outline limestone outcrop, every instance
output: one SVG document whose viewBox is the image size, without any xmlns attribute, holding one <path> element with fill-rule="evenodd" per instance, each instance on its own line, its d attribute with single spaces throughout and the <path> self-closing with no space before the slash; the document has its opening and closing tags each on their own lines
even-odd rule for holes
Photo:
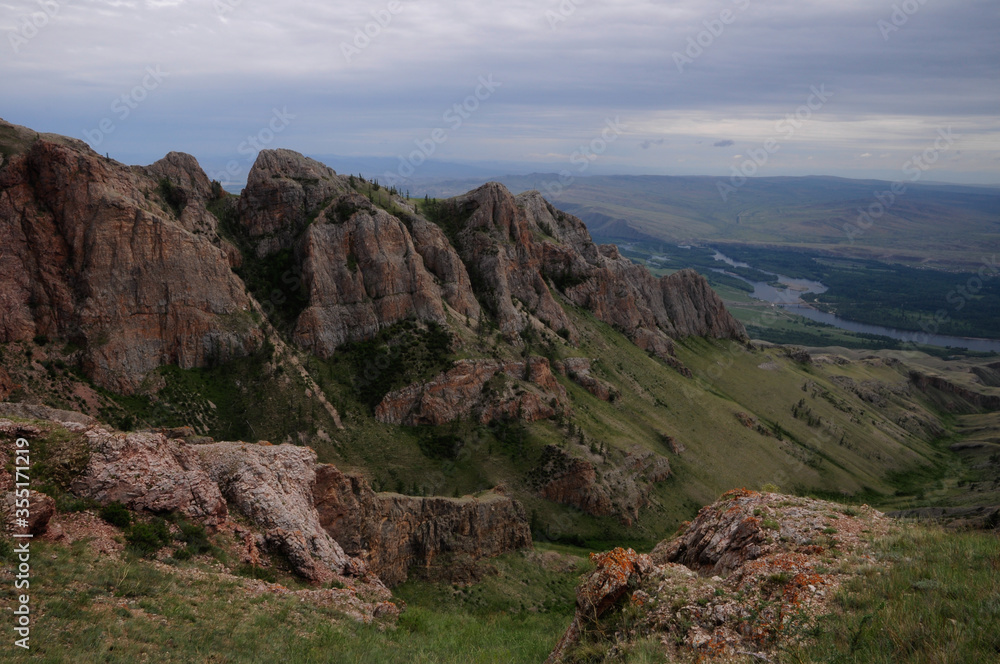
<svg viewBox="0 0 1000 664">
<path fill-rule="evenodd" d="M 176 512 L 215 527 L 228 517 L 227 505 L 218 486 L 204 469 L 195 447 L 178 440 L 170 439 L 160 433 L 144 432 L 114 432 L 102 427 L 91 427 L 83 433 L 90 450 L 90 459 L 84 472 L 72 482 L 70 490 L 78 496 L 91 499 L 103 505 L 118 502 L 135 511 L 153 513 Z"/>
<path fill-rule="evenodd" d="M 571 455 L 559 446 L 549 445 L 544 448 L 539 465 L 530 473 L 530 480 L 540 496 L 558 503 L 572 506 L 595 516 L 614 516 L 626 525 L 630 525 L 638 519 L 640 509 L 648 505 L 650 494 L 657 484 L 671 477 L 671 468 L 668 460 L 648 450 L 636 449 L 623 453 L 613 460 L 592 453 L 589 459 Z"/>
<path fill-rule="evenodd" d="M 314 489 L 316 482 L 316 454 L 310 448 L 287 445 L 258 445 L 224 442 L 196 446 L 197 454 L 208 473 L 232 507 L 248 517 L 263 530 L 267 542 L 278 549 L 291 563 L 296 572 L 312 582 L 321 583 L 330 581 L 334 575 L 362 575 L 365 571 L 363 566 L 350 559 L 338 543 L 321 527 L 315 506 Z"/>
</svg>

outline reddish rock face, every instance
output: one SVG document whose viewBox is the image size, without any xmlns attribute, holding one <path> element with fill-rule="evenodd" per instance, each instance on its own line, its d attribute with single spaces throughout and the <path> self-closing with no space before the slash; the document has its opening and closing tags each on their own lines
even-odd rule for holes
<svg viewBox="0 0 1000 664">
<path fill-rule="evenodd" d="M 648 504 L 650 493 L 656 484 L 670 477 L 671 471 L 668 460 L 647 450 L 635 449 L 613 464 L 599 456 L 591 454 L 595 461 L 574 457 L 560 447 L 549 445 L 544 449 L 540 464 L 531 474 L 531 481 L 542 497 L 566 505 L 570 505 L 595 516 L 614 516 L 626 525 L 630 525 L 638 518 L 639 510 Z M 601 475 L 599 480 L 595 462 L 601 466 Z"/>
<path fill-rule="evenodd" d="M 501 418 L 517 418 L 529 422 L 554 416 L 557 410 L 551 405 L 553 398 L 559 406 L 568 407 L 567 394 L 551 373 L 547 358 L 533 357 L 526 362 L 504 362 L 488 359 L 458 361 L 453 368 L 426 383 L 418 383 L 387 394 L 376 408 L 376 418 L 383 422 L 408 425 L 441 424 L 472 415 L 483 424 Z M 514 383 L 526 389 L 514 389 Z"/>
<path fill-rule="evenodd" d="M 442 324 L 446 322 L 443 294 L 415 248 L 408 230 L 400 220 L 375 207 L 359 194 L 351 194 L 343 197 L 324 211 L 306 231 L 299 245 L 303 279 L 310 305 L 299 317 L 295 337 L 298 343 L 324 357 L 330 356 L 336 348 L 346 342 L 372 338 L 382 328 L 412 316 Z"/>
<path fill-rule="evenodd" d="M 84 145 L 65 139 L 58 143 L 44 137 L 30 143 L 29 149 L 10 158 L 0 171 L 0 311 L 0 342 L 29 339 L 38 334 L 73 340 L 85 347 L 84 368 L 97 384 L 125 394 L 135 390 L 146 373 L 163 364 L 172 363 L 187 368 L 244 354 L 259 345 L 262 336 L 256 327 L 236 324 L 252 307 L 240 280 L 232 273 L 226 251 L 213 242 L 215 228 L 196 193 L 204 183 L 196 183 L 179 219 L 158 193 L 159 182 L 141 169 L 132 169 L 97 155 Z M 150 173 L 179 175 L 190 158 L 174 157 L 151 167 Z M 8 131 L 32 132 L 3 123 Z"/>
<path fill-rule="evenodd" d="M 197 446 L 197 453 L 211 478 L 218 484 L 229 503 L 263 529 L 267 541 L 281 551 L 300 575 L 316 583 L 328 582 L 337 574 L 363 573 L 363 568 L 351 561 L 342 548 L 321 526 L 314 502 L 314 489 L 316 481 L 316 455 L 313 449 L 284 444 L 276 446 L 226 442 Z"/>
<path fill-rule="evenodd" d="M 482 303 L 512 341 L 528 327 L 575 342 L 578 334 L 556 298 L 559 294 L 622 331 L 637 344 L 673 363 L 671 338 L 695 334 L 745 339 L 745 333 L 700 276 L 686 270 L 658 281 L 608 246 L 595 246 L 580 219 L 558 212 L 535 191 L 516 197 L 495 182 L 443 204 L 441 226 L 418 216 L 407 202 L 378 189 L 379 203 L 393 210 L 395 217 L 355 192 L 351 180 L 291 150 L 262 150 L 234 211 L 252 255 L 244 256 L 218 233 L 217 221 L 206 207 L 218 193 L 192 156 L 172 152 L 151 166 L 131 168 L 101 157 L 80 142 L 2 123 L 2 139 L 16 153 L 0 167 L 0 333 L 0 342 L 28 339 L 39 334 L 73 341 L 84 347 L 83 368 L 100 385 L 122 393 L 134 393 L 148 372 L 166 363 L 195 368 L 246 354 L 260 345 L 264 336 L 250 314 L 258 308 L 231 268 L 287 250 L 292 256 L 292 279 L 308 293 L 307 306 L 295 322 L 294 340 L 324 358 L 348 341 L 368 339 L 387 326 L 410 317 L 444 324 L 450 311 L 459 319 L 479 320 Z M 528 397 L 516 407 L 542 413 L 542 402 Z M 603 386 L 584 377 L 587 389 L 605 399 Z"/>
<path fill-rule="evenodd" d="M 522 506 L 516 501 L 498 494 L 475 498 L 423 498 L 384 493 L 376 494 L 360 476 L 343 474 L 333 466 L 317 466 L 316 505 L 323 528 L 342 545 L 349 555 L 362 557 L 369 568 L 390 586 L 403 582 L 415 569 L 433 576 L 448 576 L 450 568 L 462 562 L 472 561 L 531 546 L 530 529 Z"/>
<path fill-rule="evenodd" d="M 291 150 L 278 149 L 260 151 L 239 201 L 238 210 L 241 224 L 254 243 L 257 257 L 265 257 L 283 249 L 289 249 L 308 222 L 309 215 L 318 210 L 333 197 L 347 193 L 348 187 L 331 168 Z"/>
<path fill-rule="evenodd" d="M 391 200 L 399 218 L 381 209 L 352 189 L 350 179 L 300 154 L 286 150 L 264 150 L 259 155 L 238 206 L 240 222 L 261 258 L 285 249 L 294 252 L 294 278 L 300 278 L 309 303 L 299 317 L 293 335 L 298 344 L 326 358 L 345 342 L 370 339 L 380 330 L 408 317 L 444 324 L 447 308 L 474 321 L 481 314 L 465 266 L 439 227 L 412 214 L 410 206 L 398 198 Z M 390 201 L 390 196 L 384 189 L 377 192 L 381 200 Z"/>
<path fill-rule="evenodd" d="M 120 502 L 130 509 L 155 513 L 177 512 L 212 526 L 218 526 L 228 515 L 227 505 L 217 485 L 202 467 L 195 447 L 178 440 L 168 439 L 164 434 L 143 432 L 114 433 L 99 427 L 93 427 L 84 433 L 91 451 L 89 463 L 83 475 L 74 480 L 70 488 L 74 494 L 105 504 Z"/>
<path fill-rule="evenodd" d="M 462 221 L 456 240 L 460 255 L 477 280 L 479 297 L 495 315 L 502 331 L 514 336 L 528 325 L 543 325 L 575 341 L 576 332 L 553 296 L 554 290 L 623 332 L 639 346 L 667 359 L 673 355 L 672 339 L 693 335 L 747 340 L 743 326 L 731 316 L 703 278 L 690 269 L 656 280 L 646 269 L 621 256 L 615 247 L 595 245 L 581 220 L 556 210 L 535 191 L 513 197 L 501 184 L 491 183 L 449 202 L 451 214 Z"/>
<path fill-rule="evenodd" d="M 583 387 L 592 394 L 603 401 L 612 401 L 620 395 L 617 388 L 591 375 L 591 361 L 586 358 L 566 358 L 560 362 L 556 370 Z"/>
</svg>

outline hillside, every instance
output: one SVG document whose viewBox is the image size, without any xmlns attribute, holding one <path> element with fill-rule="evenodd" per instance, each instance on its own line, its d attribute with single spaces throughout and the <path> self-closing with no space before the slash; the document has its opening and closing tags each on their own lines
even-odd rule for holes
<svg viewBox="0 0 1000 664">
<path fill-rule="evenodd" d="M 52 615 L 80 639 L 82 616 L 115 611 L 111 597 L 126 597 L 127 618 L 158 621 L 153 653 L 175 636 L 179 607 L 191 593 L 221 588 L 265 603 L 259 622 L 272 610 L 286 616 L 296 598 L 338 616 L 421 633 L 421 611 L 399 613 L 407 596 L 458 607 L 497 575 L 481 615 L 544 613 L 548 628 L 573 612 L 564 595 L 582 568 L 581 547 L 597 550 L 625 544 L 647 550 L 731 487 L 775 485 L 789 492 L 888 503 L 895 509 L 959 509 L 955 516 L 987 526 L 999 502 L 989 469 L 1000 396 L 995 367 L 988 359 L 944 360 L 912 352 L 822 351 L 754 343 L 702 276 L 688 268 L 657 277 L 612 246 L 595 243 L 582 219 L 557 209 L 536 190 L 514 195 L 498 182 L 446 199 L 414 199 L 284 149 L 261 151 L 241 195 L 229 195 L 188 155 L 173 152 L 150 166 L 128 166 L 98 155 L 81 143 L 0 125 L 0 408 L 5 491 L 11 489 L 17 437 L 38 445 L 32 469 L 37 534 L 54 553 L 51 575 L 79 576 L 100 610 L 49 594 Z M 498 599 L 533 566 L 542 581 L 560 589 L 517 592 L 517 608 Z M 549 651 L 554 642 L 534 634 L 531 652 Z M 137 589 L 127 579 L 133 564 L 143 572 Z M 164 584 L 172 589 L 164 603 L 152 599 Z M 429 579 L 455 583 L 451 592 L 425 582 Z"/>
</svg>

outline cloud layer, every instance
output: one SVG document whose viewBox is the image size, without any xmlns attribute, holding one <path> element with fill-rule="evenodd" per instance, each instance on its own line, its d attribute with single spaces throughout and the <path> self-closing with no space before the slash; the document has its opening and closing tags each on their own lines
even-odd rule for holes
<svg viewBox="0 0 1000 664">
<path fill-rule="evenodd" d="M 543 170 L 578 169 L 571 156 L 596 144 L 607 121 L 617 119 L 625 130 L 600 151 L 589 149 L 587 172 L 728 173 L 735 159 L 774 138 L 779 146 L 759 175 L 822 173 L 893 179 L 906 160 L 932 145 L 938 128 L 951 126 L 959 138 L 953 149 L 940 157 L 927 179 L 1000 183 L 1000 39 L 1000 4 L 986 0 L 846 0 L 836 3 L 807 0 L 686 0 L 670 1 L 488 0 L 458 5 L 438 0 L 377 0 L 367 3 L 237 0 L 40 0 L 3 3 L 0 70 L 6 90 L 0 113 L 8 121 L 87 139 L 96 149 L 128 162 L 151 162 L 172 148 L 190 152 L 216 168 L 236 161 L 243 175 L 257 146 L 283 146 L 313 154 L 368 155 L 407 159 L 422 146 L 430 159 L 531 163 Z M 484 99 L 479 80 L 492 76 L 496 88 Z M 278 130 L 269 127 L 277 111 L 290 120 Z M 430 138 L 435 129 L 445 130 L 444 141 Z"/>
</svg>

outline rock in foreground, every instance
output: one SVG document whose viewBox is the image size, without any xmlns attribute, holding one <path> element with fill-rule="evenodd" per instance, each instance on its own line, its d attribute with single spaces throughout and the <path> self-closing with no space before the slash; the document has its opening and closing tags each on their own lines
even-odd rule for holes
<svg viewBox="0 0 1000 664">
<path fill-rule="evenodd" d="M 891 520 L 868 506 L 853 508 L 829 502 L 742 489 L 725 493 L 719 501 L 702 509 L 677 537 L 661 542 L 648 557 L 620 549 L 604 554 L 591 554 L 597 567 L 578 588 L 577 611 L 572 624 L 549 659 L 551 663 L 573 661 L 574 652 L 585 642 L 611 644 L 651 637 L 661 643 L 665 657 L 750 655 L 768 662 L 769 653 L 825 613 L 835 591 L 846 579 L 873 563 L 871 543 L 891 530 Z M 607 628 L 629 604 L 636 616 L 626 627 Z"/>
</svg>

